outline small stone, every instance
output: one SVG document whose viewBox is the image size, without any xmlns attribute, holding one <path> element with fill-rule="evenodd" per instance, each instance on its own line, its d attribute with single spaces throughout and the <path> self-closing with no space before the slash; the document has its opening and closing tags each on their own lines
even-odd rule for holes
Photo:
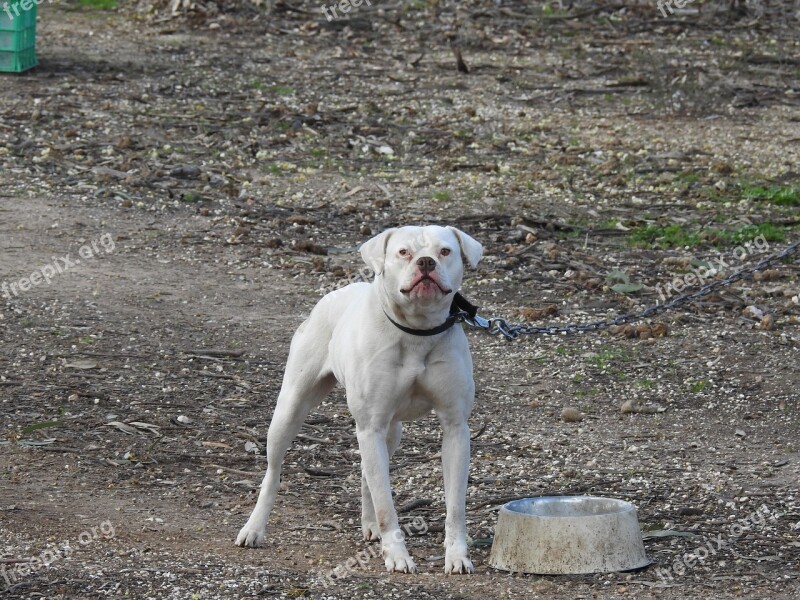
<svg viewBox="0 0 800 600">
<path fill-rule="evenodd" d="M 744 317 L 752 319 L 761 319 L 764 315 L 763 311 L 754 305 L 750 305 L 745 308 L 742 313 Z"/>
<path fill-rule="evenodd" d="M 579 422 L 583 420 L 583 414 L 578 410 L 574 408 L 570 407 L 565 407 L 561 413 L 561 417 L 564 422 Z"/>
<path fill-rule="evenodd" d="M 174 168 L 168 173 L 172 177 L 183 179 L 197 179 L 202 175 L 202 171 L 199 167 L 190 165 L 188 166 L 182 166 Z"/>
<path fill-rule="evenodd" d="M 680 507 L 677 513 L 681 516 L 699 516 L 703 515 L 703 509 L 698 507 Z"/>
</svg>

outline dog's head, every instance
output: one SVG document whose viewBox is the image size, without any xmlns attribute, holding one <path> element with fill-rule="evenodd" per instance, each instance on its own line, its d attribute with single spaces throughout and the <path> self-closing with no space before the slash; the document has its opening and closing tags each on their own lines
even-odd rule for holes
<svg viewBox="0 0 800 600">
<path fill-rule="evenodd" d="M 386 292 L 394 303 L 402 308 L 413 305 L 438 307 L 444 304 L 448 306 L 462 282 L 465 264 L 474 268 L 482 256 L 482 245 L 473 238 L 456 228 L 435 226 L 417 227 L 409 226 L 387 230 L 363 244 L 360 250 L 365 263 L 382 277 Z"/>
</svg>

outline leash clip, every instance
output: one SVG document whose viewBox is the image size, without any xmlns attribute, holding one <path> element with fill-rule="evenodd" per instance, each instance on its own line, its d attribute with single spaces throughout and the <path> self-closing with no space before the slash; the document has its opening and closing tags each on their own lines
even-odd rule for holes
<svg viewBox="0 0 800 600">
<path fill-rule="evenodd" d="M 468 316 L 463 316 L 463 321 L 472 326 L 475 327 L 488 330 L 490 326 L 490 322 L 486 319 L 476 314 L 472 317 Z"/>
</svg>

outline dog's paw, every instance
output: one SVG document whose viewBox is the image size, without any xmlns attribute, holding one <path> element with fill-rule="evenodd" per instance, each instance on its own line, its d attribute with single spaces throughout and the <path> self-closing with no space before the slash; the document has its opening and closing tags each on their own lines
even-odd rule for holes
<svg viewBox="0 0 800 600">
<path fill-rule="evenodd" d="M 379 530 L 377 523 L 373 522 L 362 522 L 362 533 L 364 541 L 376 541 L 380 539 L 380 535 Z"/>
<path fill-rule="evenodd" d="M 403 555 L 387 556 L 385 559 L 385 564 L 387 571 L 394 572 L 415 573 L 417 572 L 417 568 L 414 562 L 408 554 Z"/>
<path fill-rule="evenodd" d="M 240 547 L 247 547 L 254 548 L 262 545 L 265 535 L 264 529 L 251 526 L 247 523 L 240 531 L 236 539 L 236 545 Z"/>
<path fill-rule="evenodd" d="M 467 554 L 465 553 L 448 552 L 446 555 L 445 564 L 445 574 L 469 574 L 474 572 L 474 567 Z"/>
<path fill-rule="evenodd" d="M 382 547 L 382 551 L 387 571 L 392 572 L 416 573 L 417 570 L 414 562 L 411 558 L 404 544 L 400 543 Z"/>
</svg>

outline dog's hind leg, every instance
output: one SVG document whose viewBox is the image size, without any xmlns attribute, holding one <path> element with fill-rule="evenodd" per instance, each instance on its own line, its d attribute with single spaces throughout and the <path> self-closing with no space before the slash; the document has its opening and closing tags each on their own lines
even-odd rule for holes
<svg viewBox="0 0 800 600">
<path fill-rule="evenodd" d="M 302 336 L 302 327 L 293 340 L 281 390 L 267 436 L 267 452 L 268 468 L 263 480 L 256 505 L 249 519 L 237 536 L 236 546 L 256 547 L 263 542 L 267 522 L 279 489 L 281 468 L 284 457 L 310 411 L 318 406 L 335 385 L 336 380 L 332 373 L 324 371 L 326 348 L 320 348 L 319 341 L 311 336 Z"/>
<path fill-rule="evenodd" d="M 362 462 L 362 481 L 361 485 L 362 497 L 362 530 L 364 541 L 375 541 L 380 539 L 380 535 L 374 508 Z M 398 422 L 391 425 L 388 431 L 386 441 L 389 458 L 390 460 L 400 444 L 402 433 L 402 423 Z"/>
</svg>

